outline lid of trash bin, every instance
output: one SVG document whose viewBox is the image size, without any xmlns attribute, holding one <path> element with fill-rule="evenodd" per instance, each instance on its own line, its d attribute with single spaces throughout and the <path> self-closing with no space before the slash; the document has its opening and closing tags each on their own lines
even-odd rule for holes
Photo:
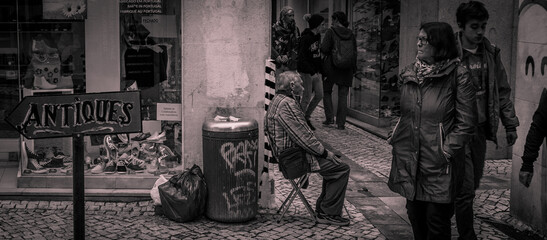
<svg viewBox="0 0 547 240">
<path fill-rule="evenodd" d="M 237 132 L 248 131 L 258 129 L 258 122 L 253 119 L 241 118 L 237 121 L 216 121 L 212 119 L 204 121 L 202 130 L 213 132 Z"/>
</svg>

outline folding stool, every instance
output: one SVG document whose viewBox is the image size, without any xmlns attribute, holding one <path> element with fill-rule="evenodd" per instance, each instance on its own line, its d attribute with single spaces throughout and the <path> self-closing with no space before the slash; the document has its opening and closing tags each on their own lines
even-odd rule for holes
<svg viewBox="0 0 547 240">
<path fill-rule="evenodd" d="M 294 179 L 288 179 L 292 187 L 291 191 L 280 207 L 277 211 L 278 215 L 280 213 L 283 208 L 283 211 L 279 218 L 277 219 L 277 223 L 280 223 L 283 217 L 289 208 L 297 194 L 305 206 L 312 219 L 314 220 L 314 225 L 315 223 L 316 225 L 317 221 L 314 211 L 309 203 L 301 191 L 301 188 L 308 179 L 311 173 L 306 173 L 306 174 L 299 178 L 297 183 Z"/>
<path fill-rule="evenodd" d="M 306 208 L 306 209 L 314 221 L 314 225 L 317 223 L 317 219 L 313 209 L 301 191 L 302 187 L 309 178 L 312 173 L 307 173 L 298 179 L 297 183 L 292 179 L 288 179 L 292 186 L 292 190 L 291 191 L 280 207 L 277 211 L 278 214 L 283 210 L 282 214 L 280 216 L 277 220 L 277 223 L 280 223 L 287 210 L 288 210 L 297 194 L 301 200 Z M 343 207 L 349 219 L 352 219 L 352 216 L 350 214 L 344 203 Z"/>
</svg>

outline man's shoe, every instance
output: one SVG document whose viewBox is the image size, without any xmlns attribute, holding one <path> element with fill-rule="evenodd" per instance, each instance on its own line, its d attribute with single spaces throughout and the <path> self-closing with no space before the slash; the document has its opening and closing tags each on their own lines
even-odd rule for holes
<svg viewBox="0 0 547 240">
<path fill-rule="evenodd" d="M 334 124 L 334 120 L 325 120 L 325 121 L 321 123 L 324 125 L 330 125 Z"/>
<path fill-rule="evenodd" d="M 141 141 L 146 139 L 150 137 L 152 135 L 148 132 L 144 133 L 141 133 L 138 135 L 130 139 L 136 141 Z"/>
<path fill-rule="evenodd" d="M 109 160 L 104 169 L 104 173 L 109 174 L 111 174 L 116 173 L 117 169 L 116 164 L 113 160 Z"/>
<path fill-rule="evenodd" d="M 309 119 L 307 120 L 306 121 L 307 124 L 313 132 L 314 131 L 316 130 L 314 126 L 312 124 L 310 120 Z"/>
<path fill-rule="evenodd" d="M 27 169 L 29 169 L 35 171 L 40 170 L 44 170 L 44 167 L 40 165 L 36 159 L 34 158 L 28 158 Z"/>
<path fill-rule="evenodd" d="M 349 219 L 336 215 L 329 215 L 321 213 L 318 213 L 317 216 L 317 222 L 325 224 L 328 224 L 340 226 L 348 226 L 350 223 Z"/>
<path fill-rule="evenodd" d="M 117 160 L 118 156 L 118 149 L 115 144 L 114 144 L 111 136 L 109 135 L 105 135 L 104 140 L 104 146 L 106 150 L 107 159 L 111 161 L 116 160 Z"/>
<path fill-rule="evenodd" d="M 125 164 L 125 162 L 120 160 L 120 161 L 117 162 L 116 167 L 116 171 L 121 174 L 122 173 L 127 173 L 127 168 Z"/>
<path fill-rule="evenodd" d="M 105 166 L 104 162 L 98 162 L 96 166 L 91 169 L 91 173 L 94 174 L 99 174 L 104 172 Z"/>
<path fill-rule="evenodd" d="M 345 130 L 345 126 L 343 125 L 338 125 L 336 128 L 339 130 Z"/>
</svg>

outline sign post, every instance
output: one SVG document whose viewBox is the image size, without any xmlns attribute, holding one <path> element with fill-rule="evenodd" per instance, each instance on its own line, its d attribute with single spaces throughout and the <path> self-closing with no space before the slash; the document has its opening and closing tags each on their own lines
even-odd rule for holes
<svg viewBox="0 0 547 240">
<path fill-rule="evenodd" d="M 73 140 L 73 203 L 74 239 L 85 239 L 85 197 L 84 168 L 85 156 L 84 135 L 107 134 L 142 132 L 142 125 L 140 109 L 140 91 L 118 92 L 43 96 L 27 96 L 18 104 L 6 119 L 19 133 L 29 139 L 47 138 L 72 136 Z"/>
<path fill-rule="evenodd" d="M 83 134 L 73 134 L 73 159 L 79 159 L 73 162 L 73 210 L 74 232 L 74 239 L 85 239 L 85 207 L 84 174 L 84 143 Z"/>
</svg>

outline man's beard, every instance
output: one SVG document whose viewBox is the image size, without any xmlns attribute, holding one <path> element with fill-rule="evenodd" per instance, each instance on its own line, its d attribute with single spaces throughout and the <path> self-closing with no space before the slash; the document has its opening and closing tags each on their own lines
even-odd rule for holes
<svg viewBox="0 0 547 240">
<path fill-rule="evenodd" d="M 290 29 L 294 29 L 295 27 L 295 20 L 290 20 L 288 21 L 284 21 L 285 28 Z"/>
</svg>

